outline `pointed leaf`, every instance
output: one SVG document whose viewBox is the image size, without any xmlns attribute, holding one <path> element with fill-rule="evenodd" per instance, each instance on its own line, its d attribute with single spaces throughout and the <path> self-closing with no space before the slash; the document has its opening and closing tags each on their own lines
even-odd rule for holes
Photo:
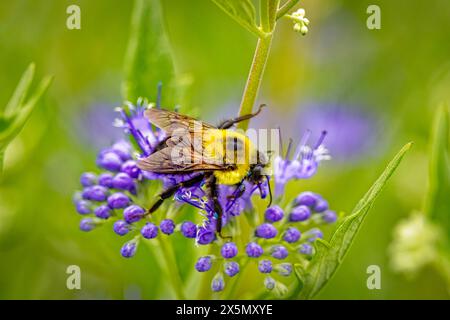
<svg viewBox="0 0 450 320">
<path fill-rule="evenodd" d="M 175 104 L 176 96 L 174 90 L 174 68 L 167 40 L 163 26 L 161 9 L 159 0 L 136 0 L 131 20 L 131 32 L 126 55 L 124 68 L 125 72 L 125 79 L 122 85 L 122 94 L 124 99 L 134 103 L 140 97 L 156 100 L 157 87 L 160 81 L 163 85 L 162 105 L 167 107 Z"/>
<path fill-rule="evenodd" d="M 447 106 L 443 106 L 439 108 L 434 121 L 432 136 L 429 166 L 429 188 L 427 194 L 425 205 L 425 213 L 433 220 L 439 224 L 446 233 L 450 236 L 450 203 L 448 200 L 450 193 L 450 172 L 449 149 L 449 115 Z"/>
<path fill-rule="evenodd" d="M 32 82 L 34 76 L 35 68 L 34 63 L 31 63 L 23 74 L 20 81 L 15 90 L 6 107 L 4 111 L 4 117 L 7 118 L 12 116 L 19 108 L 23 103 L 25 99 Z"/>
<path fill-rule="evenodd" d="M 264 33 L 258 28 L 256 21 L 256 11 L 254 6 L 251 0 L 212 0 L 214 3 L 238 23 L 249 31 L 258 36 L 260 36 Z"/>
<path fill-rule="evenodd" d="M 315 296 L 325 285 L 332 277 L 343 260 L 351 245 L 363 221 L 374 202 L 393 173 L 400 163 L 403 157 L 412 144 L 405 145 L 388 165 L 384 171 L 361 200 L 358 203 L 351 214 L 345 218 L 335 231 L 329 243 L 319 239 L 315 242 L 316 252 L 314 256 L 303 275 L 304 287 L 299 296 L 300 298 L 309 299 Z"/>
</svg>

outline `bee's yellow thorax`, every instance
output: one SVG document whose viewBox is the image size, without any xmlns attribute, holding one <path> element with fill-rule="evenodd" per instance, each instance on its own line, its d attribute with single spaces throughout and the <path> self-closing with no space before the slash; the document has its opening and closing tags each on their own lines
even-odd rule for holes
<svg viewBox="0 0 450 320">
<path fill-rule="evenodd" d="M 250 160 L 257 151 L 249 138 L 243 134 L 234 131 L 218 129 L 216 130 L 207 130 L 204 134 L 203 144 L 204 152 L 207 157 L 212 159 L 227 166 L 233 165 L 234 169 L 221 170 L 213 171 L 218 183 L 221 184 L 231 185 L 239 183 L 247 174 L 250 168 Z"/>
</svg>

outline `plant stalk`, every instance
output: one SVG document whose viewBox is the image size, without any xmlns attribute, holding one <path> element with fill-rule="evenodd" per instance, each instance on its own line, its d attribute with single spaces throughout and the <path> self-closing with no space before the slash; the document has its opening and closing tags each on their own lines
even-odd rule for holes
<svg viewBox="0 0 450 320">
<path fill-rule="evenodd" d="M 269 55 L 276 22 L 276 16 L 278 8 L 279 0 L 261 0 L 260 7 L 261 28 L 267 33 L 267 36 L 259 37 L 255 51 L 252 63 L 247 80 L 241 102 L 240 107 L 239 116 L 241 116 L 252 113 L 253 107 L 255 103 L 262 80 L 264 72 Z M 239 123 L 237 128 L 245 130 L 248 128 L 248 120 Z"/>
<path fill-rule="evenodd" d="M 289 0 L 278 10 L 277 15 L 277 17 L 275 18 L 279 19 L 281 18 L 291 10 L 299 1 L 300 0 Z"/>
<path fill-rule="evenodd" d="M 182 300 L 186 299 L 185 294 L 183 290 L 184 287 L 177 264 L 174 252 L 171 244 L 167 244 L 165 240 L 158 239 L 158 246 L 160 247 L 160 251 L 164 259 L 166 270 L 168 274 L 168 277 L 172 283 L 172 287 L 175 293 L 178 300 Z"/>
</svg>

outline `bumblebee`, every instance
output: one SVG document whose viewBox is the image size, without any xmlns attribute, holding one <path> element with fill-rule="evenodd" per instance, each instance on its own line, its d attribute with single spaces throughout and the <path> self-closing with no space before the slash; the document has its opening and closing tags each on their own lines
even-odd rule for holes
<svg viewBox="0 0 450 320">
<path fill-rule="evenodd" d="M 258 110 L 254 113 L 227 120 L 216 126 L 198 120 L 178 113 L 156 108 L 150 108 L 145 111 L 145 116 L 151 123 L 165 132 L 166 138 L 160 142 L 152 154 L 138 162 L 138 167 L 142 170 L 160 174 L 183 175 L 197 173 L 191 178 L 178 183 L 161 192 L 158 199 L 148 211 L 148 215 L 157 210 L 166 199 L 171 197 L 181 188 L 188 188 L 204 181 L 206 195 L 213 205 L 216 217 L 216 230 L 221 236 L 223 210 L 218 199 L 218 184 L 235 185 L 237 189 L 236 199 L 244 193 L 244 180 L 259 185 L 266 179 L 269 186 L 270 205 L 272 197 L 268 175 L 264 173 L 269 164 L 266 155 L 258 150 L 251 140 L 244 134 L 229 129 L 239 122 L 251 119 L 259 114 L 265 105 L 261 105 Z"/>
</svg>

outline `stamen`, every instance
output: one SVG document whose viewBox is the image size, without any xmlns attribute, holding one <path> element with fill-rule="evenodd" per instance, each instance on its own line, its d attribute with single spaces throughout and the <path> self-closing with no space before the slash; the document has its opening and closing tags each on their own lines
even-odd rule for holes
<svg viewBox="0 0 450 320">
<path fill-rule="evenodd" d="M 288 158 L 290 155 L 291 150 L 293 141 L 292 138 L 289 138 L 289 142 L 288 147 L 286 151 L 285 159 L 289 159 Z"/>
<path fill-rule="evenodd" d="M 303 136 L 300 142 L 297 147 L 296 152 L 293 159 L 296 160 L 299 158 L 302 152 L 302 147 L 306 145 L 310 137 L 311 133 L 312 132 L 308 129 Z"/>
<path fill-rule="evenodd" d="M 282 153 L 283 147 L 283 143 L 281 131 L 280 127 L 279 126 L 277 127 L 279 134 L 279 147 Z"/>
<path fill-rule="evenodd" d="M 327 131 L 325 130 L 323 130 L 320 137 L 319 138 L 314 148 L 315 149 L 317 149 L 323 142 L 327 134 Z"/>
<path fill-rule="evenodd" d="M 128 129 L 131 135 L 133 135 L 140 149 L 141 149 L 145 156 L 148 156 L 151 152 L 152 147 L 148 140 L 140 131 L 135 128 L 133 123 L 123 108 L 122 107 L 119 111 L 122 117 L 126 122 L 128 126 Z"/>
</svg>

